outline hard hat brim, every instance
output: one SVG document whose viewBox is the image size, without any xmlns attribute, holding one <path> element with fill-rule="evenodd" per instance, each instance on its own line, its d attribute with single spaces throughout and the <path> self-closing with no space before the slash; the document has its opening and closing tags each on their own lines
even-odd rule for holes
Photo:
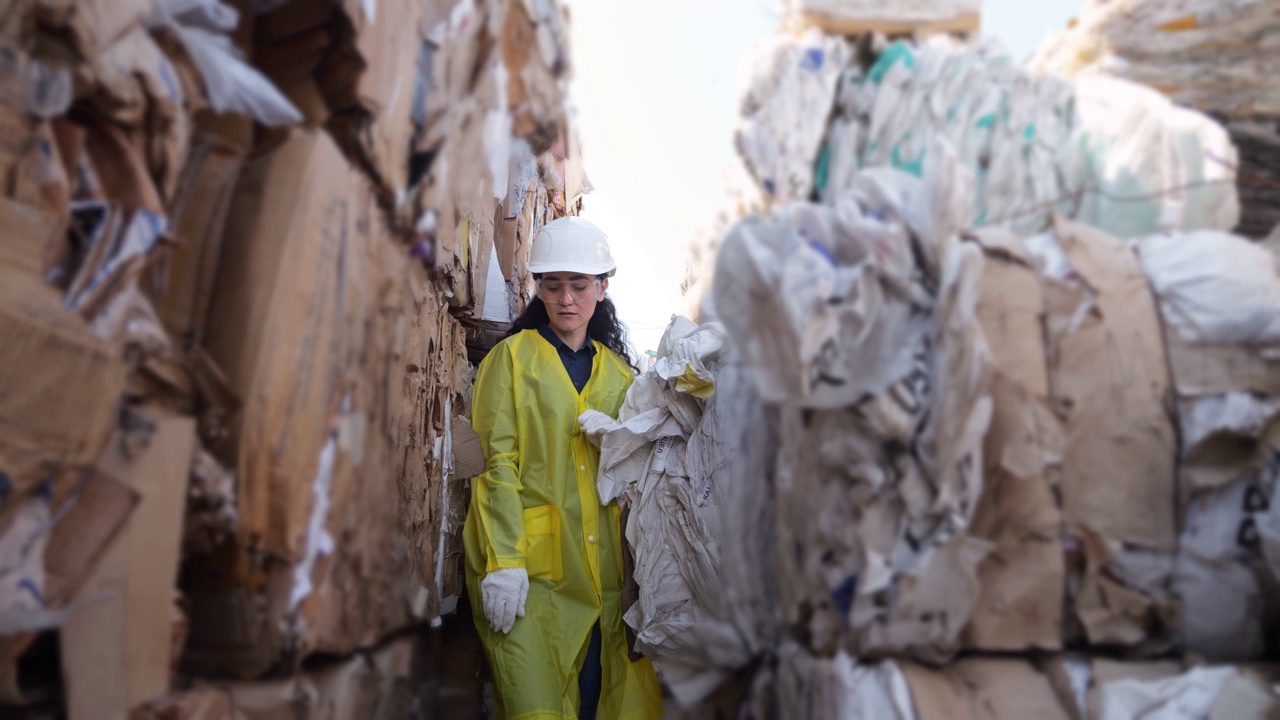
<svg viewBox="0 0 1280 720">
<path fill-rule="evenodd" d="M 527 267 L 530 273 L 537 275 L 558 272 L 577 273 L 594 276 L 612 277 L 616 272 L 616 266 L 604 268 L 598 265 L 567 263 L 530 262 Z"/>
</svg>

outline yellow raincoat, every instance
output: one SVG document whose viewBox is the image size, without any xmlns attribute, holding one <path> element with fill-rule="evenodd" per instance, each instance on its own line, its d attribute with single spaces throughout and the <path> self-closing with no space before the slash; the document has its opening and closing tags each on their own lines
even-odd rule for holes
<svg viewBox="0 0 1280 720">
<path fill-rule="evenodd" d="M 649 660 L 629 661 L 620 604 L 623 567 L 618 505 L 600 506 L 596 486 L 599 451 L 582 432 L 576 419 L 589 408 L 615 417 L 633 380 L 631 369 L 614 353 L 596 341 L 591 377 L 579 396 L 555 348 L 533 330 L 526 330 L 498 344 L 480 365 L 474 391 L 472 421 L 486 452 L 486 472 L 472 480 L 472 499 L 464 531 L 467 586 L 475 620 L 493 672 L 499 715 L 507 720 L 578 718 L 578 675 L 584 661 L 592 628 L 601 621 L 602 690 L 597 715 L 602 720 L 646 720 L 660 716 L 662 705 L 658 681 Z M 483 614 L 481 582 L 489 571 L 525 567 L 530 579 L 525 618 L 517 618 L 509 635 L 493 632 Z"/>
</svg>

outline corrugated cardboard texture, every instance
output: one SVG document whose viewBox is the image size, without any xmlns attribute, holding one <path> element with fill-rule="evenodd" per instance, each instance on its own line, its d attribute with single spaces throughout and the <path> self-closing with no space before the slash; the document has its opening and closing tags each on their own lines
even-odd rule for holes
<svg viewBox="0 0 1280 720">
<path fill-rule="evenodd" d="M 1055 221 L 1055 234 L 1084 285 L 1074 288 L 1048 279 L 1045 286 L 1050 334 L 1050 376 L 1054 400 L 1067 414 L 1067 441 L 1062 488 L 1063 508 L 1068 526 L 1087 526 L 1108 539 L 1159 551 L 1173 551 L 1176 546 L 1174 455 L 1175 437 L 1170 410 L 1171 388 L 1159 318 L 1144 274 L 1135 253 L 1121 241 L 1091 228 L 1061 219 Z M 1081 318 L 1078 308 L 1084 303 L 1093 303 Z"/>
<path fill-rule="evenodd" d="M 1059 702 L 1049 679 L 1025 660 L 1007 659 L 966 659 L 957 661 L 941 670 L 928 669 L 913 663 L 902 663 L 901 668 L 907 680 L 918 720 L 984 720 L 990 718 L 1035 718 L 1047 720 L 1058 718 L 1067 720 L 1070 716 Z"/>
<path fill-rule="evenodd" d="M 5 249 L 0 257 L 0 337 L 4 337 L 0 355 L 0 461 L 0 471 L 8 475 L 13 497 L 23 497 L 56 465 L 83 466 L 95 461 L 114 425 L 124 387 L 125 366 L 117 348 L 92 336 L 83 320 L 64 309 L 59 291 L 44 284 L 36 270 L 48 226 L 18 206 L 5 205 L 0 213 Z"/>
<path fill-rule="evenodd" d="M 996 549 L 978 568 L 982 593 L 965 640 L 966 647 L 993 651 L 1050 650 L 1062 648 L 1065 571 L 1062 541 L 1062 516 L 1055 501 L 1053 483 L 1060 470 L 1065 439 L 1060 422 L 1049 409 L 1043 321 L 1044 309 L 1039 283 L 1015 235 L 989 230 L 977 239 L 987 252 L 977 316 L 994 358 L 993 419 L 985 441 L 986 482 L 970 532 L 996 543 Z"/>
<path fill-rule="evenodd" d="M 371 652 L 358 654 L 340 662 L 284 680 L 254 683 L 222 683 L 202 682 L 190 691 L 159 699 L 141 708 L 132 716 L 133 720 L 295 720 L 302 717 L 311 720 L 396 720 L 407 717 L 427 699 L 423 694 L 428 688 L 416 681 L 423 676 L 422 644 L 415 635 L 395 640 Z"/>
<path fill-rule="evenodd" d="M 391 520 L 399 496 L 398 469 L 399 414 L 402 406 L 398 393 L 405 375 L 400 320 L 411 306 L 405 271 L 408 263 L 406 248 L 395 243 L 375 217 L 371 242 L 362 247 L 363 259 L 350 263 L 353 274 L 359 266 L 366 281 L 348 285 L 360 291 L 350 296 L 352 330 L 362 332 L 361 342 L 350 346 L 355 353 L 346 364 L 348 375 L 354 379 L 336 420 L 337 460 L 330 493 L 331 507 L 325 529 L 335 541 L 334 553 L 317 565 L 312 574 L 315 588 L 298 609 L 305 634 L 299 641 L 302 652 L 347 653 L 357 647 L 371 647 L 391 633 L 421 620 L 411 602 L 420 591 L 410 567 L 408 543 L 402 526 Z"/>
<path fill-rule="evenodd" d="M 457 595 L 461 587 L 456 576 L 461 567 L 461 523 L 469 493 L 465 482 L 445 483 L 445 436 L 455 410 L 463 404 L 463 394 L 470 394 L 471 378 L 466 356 L 463 328 L 439 299 L 439 291 L 419 268 L 413 268 L 410 285 L 416 307 L 404 329 L 404 364 L 408 371 L 398 396 L 402 398 L 401 520 L 409 537 L 411 562 L 422 585 L 432 587 L 442 584 L 441 598 Z"/>
<path fill-rule="evenodd" d="M 169 250 L 157 273 L 159 288 L 153 288 L 152 297 L 166 328 L 183 347 L 201 342 L 214 285 L 218 273 L 224 228 L 243 158 L 240 150 L 234 145 L 211 136 L 200 136 L 195 139 L 170 209 L 170 227 L 168 233 L 176 242 L 176 247 Z"/>
<path fill-rule="evenodd" d="M 286 141 L 268 155 L 249 162 L 241 176 L 228 223 L 221 271 L 211 310 L 206 347 L 244 404 L 224 459 L 238 468 L 240 541 L 289 562 L 300 560 L 319 456 L 342 396 L 341 371 L 348 266 L 351 261 L 361 182 L 328 136 L 319 130 L 291 130 Z"/>
<path fill-rule="evenodd" d="M 169 688 L 172 657 L 172 608 L 184 503 L 195 443 L 195 420 L 176 416 L 153 416 L 154 430 L 143 449 L 136 456 L 125 455 L 123 442 L 111 442 L 99 468 L 120 479 L 141 497 L 138 506 L 77 595 L 85 609 L 72 617 L 60 632 L 68 711 L 72 717 L 124 717 L 131 708 L 163 693 Z"/>
<path fill-rule="evenodd" d="M 152 0 L 38 0 L 37 5 L 40 19 L 43 23 L 65 28 L 68 33 L 71 47 L 83 58 L 94 58 L 131 29 L 137 26 L 151 12 Z"/>
</svg>

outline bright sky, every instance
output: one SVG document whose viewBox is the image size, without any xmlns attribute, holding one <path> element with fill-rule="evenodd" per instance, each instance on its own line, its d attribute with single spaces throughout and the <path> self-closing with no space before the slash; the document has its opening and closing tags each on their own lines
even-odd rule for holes
<svg viewBox="0 0 1280 720">
<path fill-rule="evenodd" d="M 583 141 L 587 174 L 595 189 L 585 200 L 583 214 L 605 230 L 620 268 L 609 289 L 639 351 L 654 350 L 671 314 L 685 309 L 679 286 L 685 277 L 689 243 L 724 209 L 726 180 L 737 164 L 732 137 L 736 122 L 740 69 L 752 47 L 774 35 L 779 23 L 779 0 L 569 0 L 575 77 L 572 92 Z M 1001 39 L 1016 57 L 1025 57 L 1047 36 L 1060 30 L 1081 8 L 1084 0 L 984 0 L 984 32 Z"/>
</svg>

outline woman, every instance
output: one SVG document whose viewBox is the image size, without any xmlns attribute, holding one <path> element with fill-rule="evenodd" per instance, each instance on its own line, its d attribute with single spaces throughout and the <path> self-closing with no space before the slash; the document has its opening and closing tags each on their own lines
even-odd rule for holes
<svg viewBox="0 0 1280 720">
<path fill-rule="evenodd" d="M 474 389 L 472 420 L 488 458 L 484 474 L 472 480 L 472 500 L 464 532 L 468 594 L 494 678 L 499 716 L 509 720 L 563 718 L 650 719 L 661 714 L 660 689 L 650 661 L 630 662 L 621 613 L 622 555 L 618 505 L 600 506 L 596 489 L 598 451 L 579 426 L 578 417 L 589 408 L 615 417 L 635 374 L 613 303 L 604 296 L 615 267 L 604 232 L 584 219 L 569 217 L 548 223 L 535 238 L 529 264 L 539 292 L 507 338 L 497 345 L 480 365 Z"/>
</svg>

